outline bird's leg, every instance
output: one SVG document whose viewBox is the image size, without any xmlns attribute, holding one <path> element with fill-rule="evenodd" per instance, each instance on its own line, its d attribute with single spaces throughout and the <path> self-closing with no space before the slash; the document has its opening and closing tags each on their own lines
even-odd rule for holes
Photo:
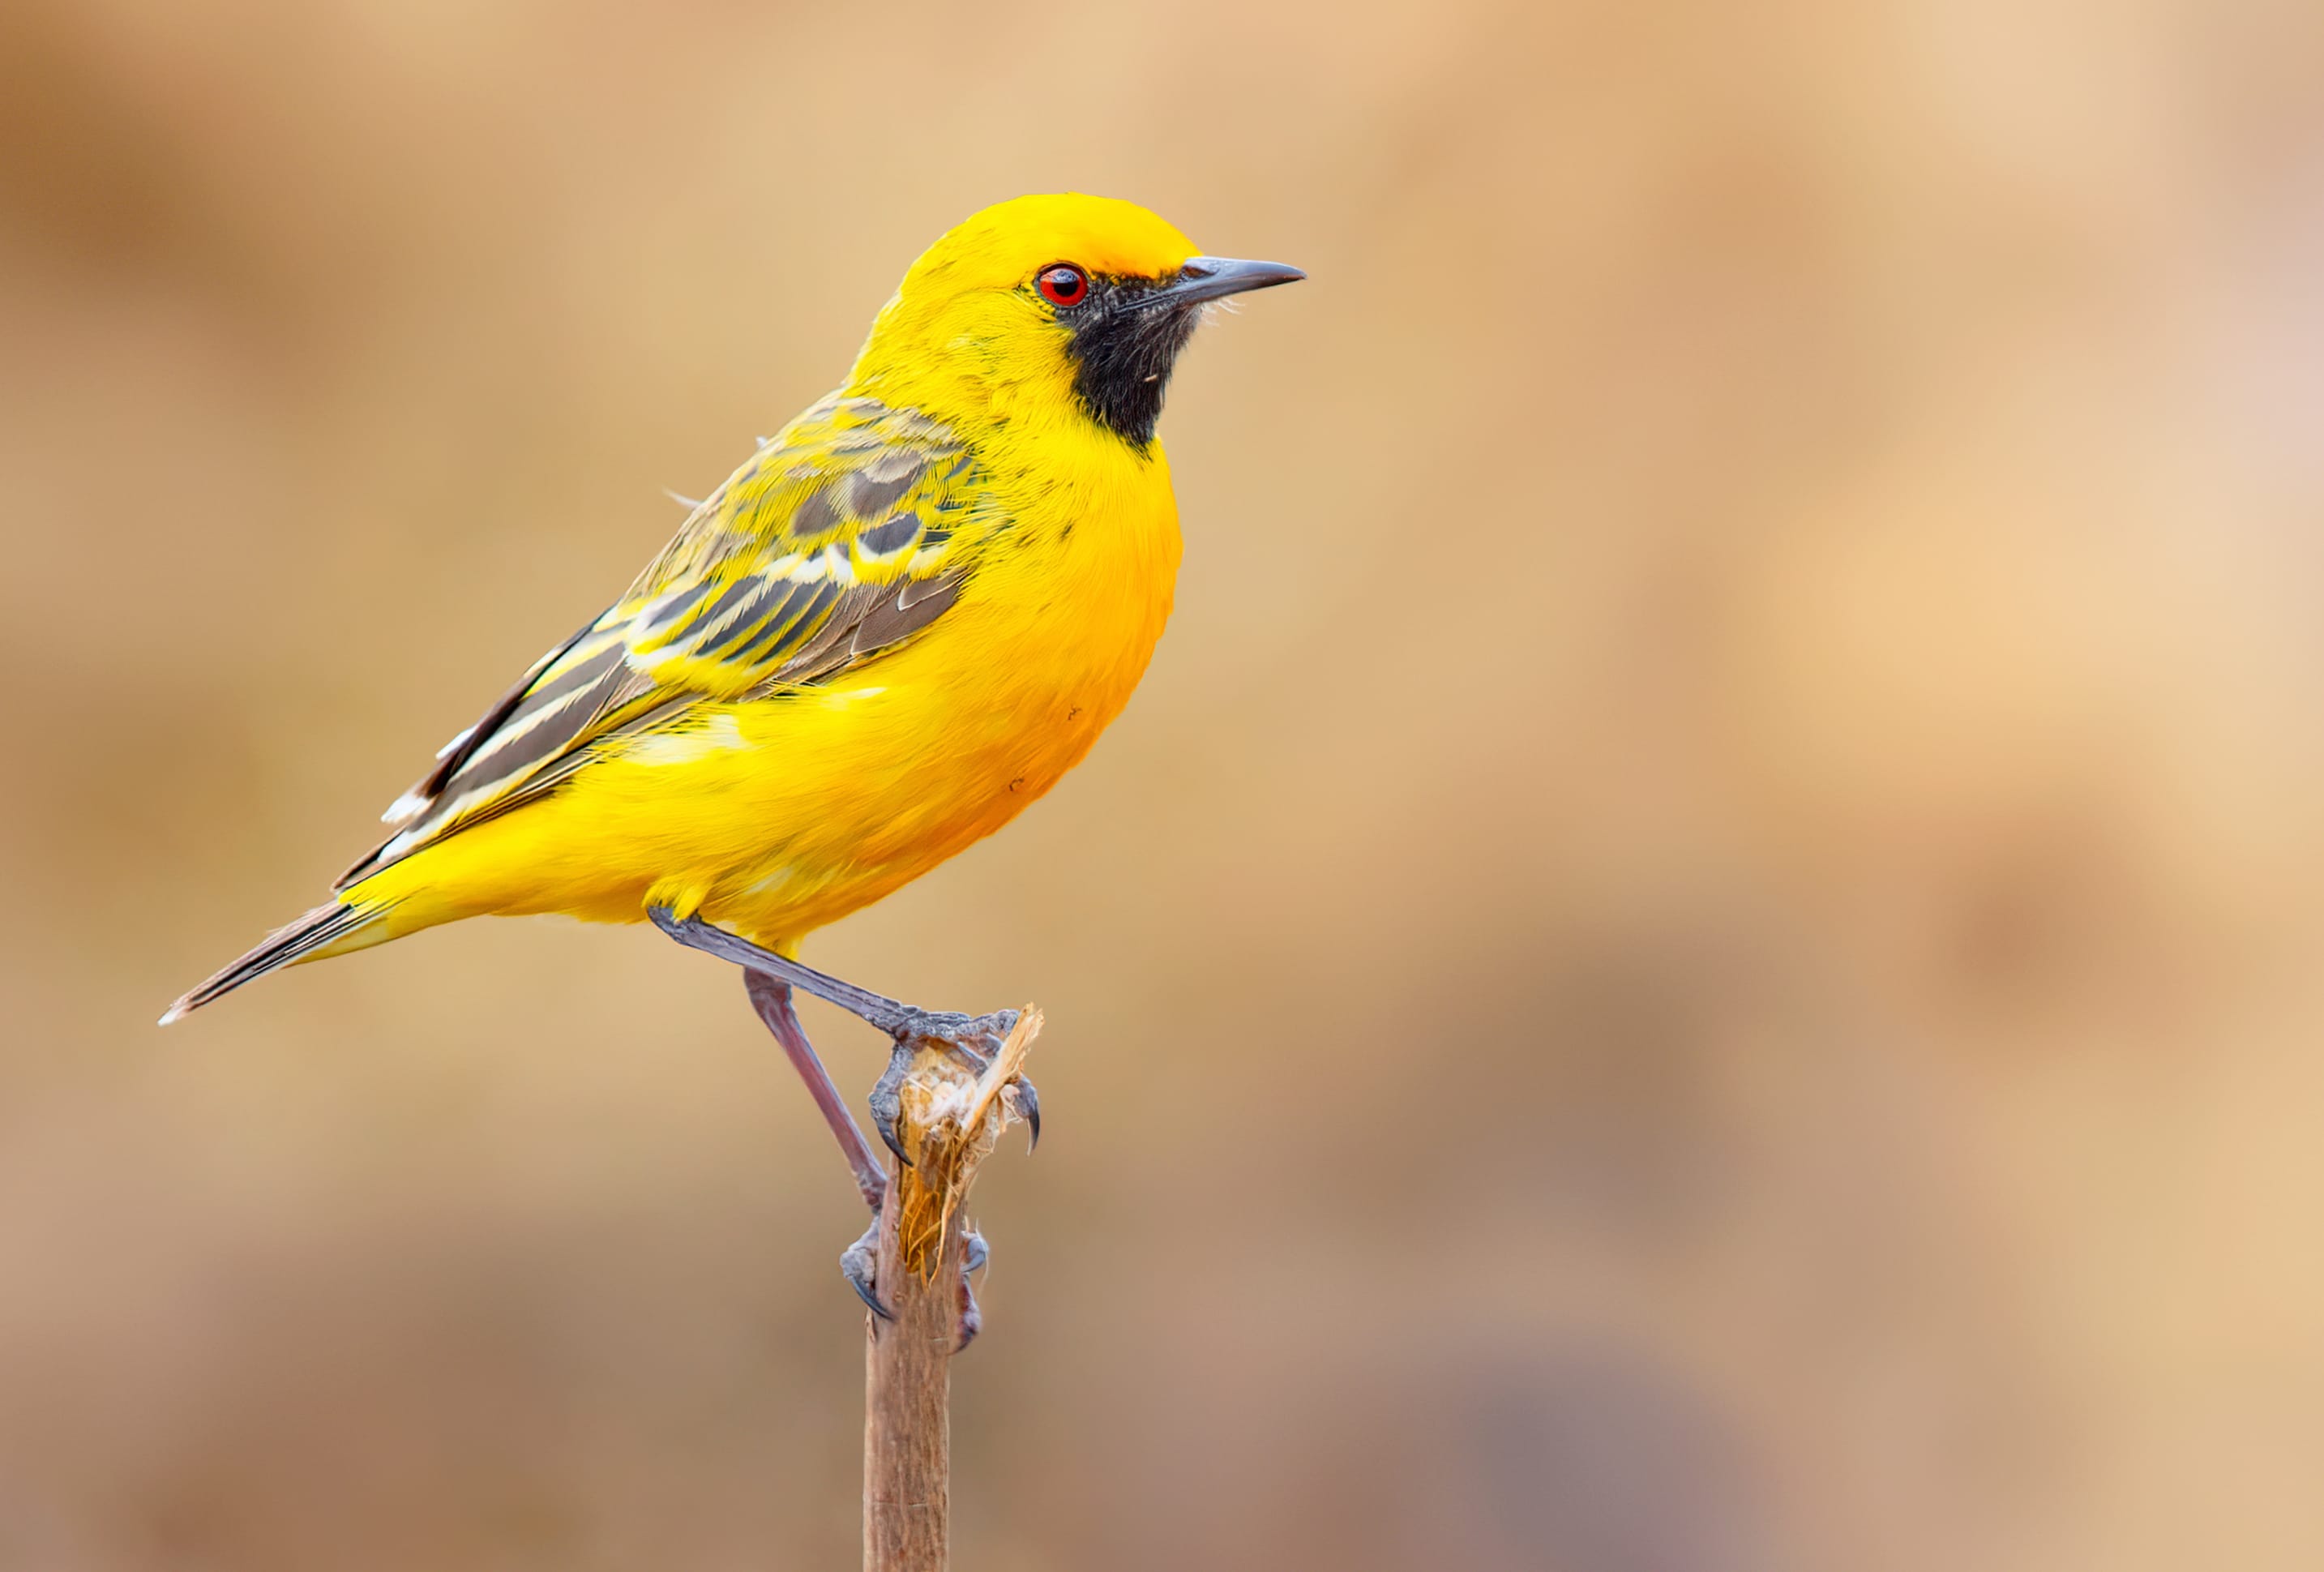
<svg viewBox="0 0 2324 1572">
<path fill-rule="evenodd" d="M 873 1314 L 883 1320 L 894 1318 L 877 1294 L 876 1273 L 881 1215 L 888 1179 L 805 1032 L 791 1003 L 791 971 L 852 997 L 808 985 L 807 990 L 853 1011 L 896 1037 L 897 1048 L 871 1100 L 876 1125 L 900 1161 L 910 1162 L 895 1133 L 901 1083 L 911 1061 L 913 1041 L 933 1038 L 982 1074 L 990 1059 L 965 1041 L 939 1030 L 955 1021 L 978 1029 L 971 1040 L 1000 1042 L 1016 1026 L 1017 1011 L 976 1018 L 914 1010 L 795 963 L 707 924 L 677 920 L 664 909 L 653 910 L 655 923 L 681 941 L 744 966 L 746 988 L 758 1015 L 780 1044 L 847 1159 L 860 1192 L 873 1214 L 872 1225 L 841 1256 L 842 1275 Z M 970 1278 L 990 1260 L 989 1245 L 972 1229 L 964 1240 L 957 1351 L 966 1348 L 981 1331 L 982 1318 Z M 1037 1143 L 1040 1127 L 1038 1097 L 1030 1082 L 1019 1077 L 1014 1084 L 1019 1108 Z M 868 1014 L 854 1000 L 881 1008 L 885 1019 Z"/>
<path fill-rule="evenodd" d="M 759 1016 L 778 1040 L 842 1150 L 865 1202 L 877 1218 L 888 1185 L 883 1169 L 806 1035 L 792 1005 L 790 987 L 760 971 L 745 971 L 746 990 Z"/>
<path fill-rule="evenodd" d="M 756 971 L 853 1013 L 893 1038 L 944 1035 L 918 1028 L 938 1016 L 938 1013 L 920 1011 L 816 970 L 696 918 L 678 918 L 668 907 L 649 908 L 649 916 L 662 931 L 682 944 Z M 966 1016 L 950 1017 L 945 1018 L 967 1022 Z"/>
<path fill-rule="evenodd" d="M 918 1009 L 866 990 L 797 962 L 696 918 L 678 918 L 669 908 L 649 908 L 650 918 L 667 934 L 680 942 L 845 1009 L 889 1035 L 898 1047 L 871 1105 L 876 1129 L 901 1161 L 910 1162 L 894 1133 L 894 1097 L 908 1063 L 908 1050 L 923 1041 L 933 1042 L 980 1069 L 1016 1026 L 1019 1012 L 1006 1009 L 982 1016 Z M 1020 1077 L 1014 1083 L 1034 1142 L 1039 1133 L 1038 1096 L 1029 1082 Z"/>
</svg>

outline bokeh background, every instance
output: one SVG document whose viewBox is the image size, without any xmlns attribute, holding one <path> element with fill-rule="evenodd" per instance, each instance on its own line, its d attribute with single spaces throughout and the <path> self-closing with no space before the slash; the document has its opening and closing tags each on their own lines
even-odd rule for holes
<svg viewBox="0 0 2324 1572">
<path fill-rule="evenodd" d="M 99 1571 L 836 1567 L 856 1556 L 861 1319 L 833 1264 L 861 1223 L 846 1178 L 729 970 L 637 930 L 482 922 L 271 981 L 164 1035 L 151 1022 L 176 992 L 314 898 L 438 743 L 629 576 L 761 434 L 834 383 L 908 259 L 970 209 L 1030 189 L 1135 197 L 1219 251 L 1299 262 L 1314 282 L 1254 299 L 1193 350 L 1166 421 L 1190 541 L 1176 622 L 1139 698 L 1088 764 L 1015 828 L 813 947 L 819 964 L 930 1004 L 1044 1003 L 1047 1144 L 985 1178 L 989 1334 L 956 1371 L 958 1563 L 964 1568 L 1542 1568 L 1565 1572 L 2313 1568 L 2324 1548 L 2324 11 L 2301 0 L 1891 0 L 1872 5 L 1218 4 L 968 14 L 951 7 L 16 0 L 0 10 L 0 1567 Z M 865 1030 L 818 1010 L 808 1025 L 857 1093 L 882 1059 Z"/>
</svg>

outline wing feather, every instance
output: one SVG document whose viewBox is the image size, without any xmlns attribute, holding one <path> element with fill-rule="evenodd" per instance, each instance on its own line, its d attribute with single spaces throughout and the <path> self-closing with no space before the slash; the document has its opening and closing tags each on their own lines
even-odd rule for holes
<svg viewBox="0 0 2324 1572">
<path fill-rule="evenodd" d="M 974 513 L 982 474 L 971 455 L 933 421 L 867 399 L 825 399 L 760 450 L 701 505 L 622 598 L 543 658 L 445 751 L 433 769 L 391 810 L 397 833 L 341 877 L 343 889 L 427 844 L 542 795 L 623 741 L 670 724 L 698 702 L 774 695 L 825 680 L 920 633 L 954 604 L 967 574 L 967 554 L 953 537 Z"/>
</svg>

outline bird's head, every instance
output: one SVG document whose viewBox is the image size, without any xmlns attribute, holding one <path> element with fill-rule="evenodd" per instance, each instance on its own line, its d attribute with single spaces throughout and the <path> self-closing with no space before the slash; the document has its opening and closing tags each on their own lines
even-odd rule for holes
<svg viewBox="0 0 2324 1572">
<path fill-rule="evenodd" d="M 1179 231 L 1150 211 L 1126 201 L 1072 194 L 1025 197 L 988 208 L 945 234 L 911 266 L 896 295 L 882 310 L 855 367 L 851 388 L 947 420 L 1005 414 L 1013 421 L 1085 421 L 1143 452 L 1151 442 L 1172 366 L 1211 301 L 1305 277 L 1287 265 L 1205 256 Z"/>
</svg>

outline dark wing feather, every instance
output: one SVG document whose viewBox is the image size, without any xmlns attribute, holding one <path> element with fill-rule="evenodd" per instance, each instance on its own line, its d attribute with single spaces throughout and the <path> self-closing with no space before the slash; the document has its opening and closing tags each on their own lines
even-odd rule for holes
<svg viewBox="0 0 2324 1572">
<path fill-rule="evenodd" d="M 537 661 L 475 723 L 443 750 L 434 771 L 413 788 L 412 796 L 431 797 L 440 792 L 452 777 L 469 761 L 478 748 L 502 726 L 522 702 L 542 672 L 563 658 L 597 626 L 595 619 Z"/>
</svg>

